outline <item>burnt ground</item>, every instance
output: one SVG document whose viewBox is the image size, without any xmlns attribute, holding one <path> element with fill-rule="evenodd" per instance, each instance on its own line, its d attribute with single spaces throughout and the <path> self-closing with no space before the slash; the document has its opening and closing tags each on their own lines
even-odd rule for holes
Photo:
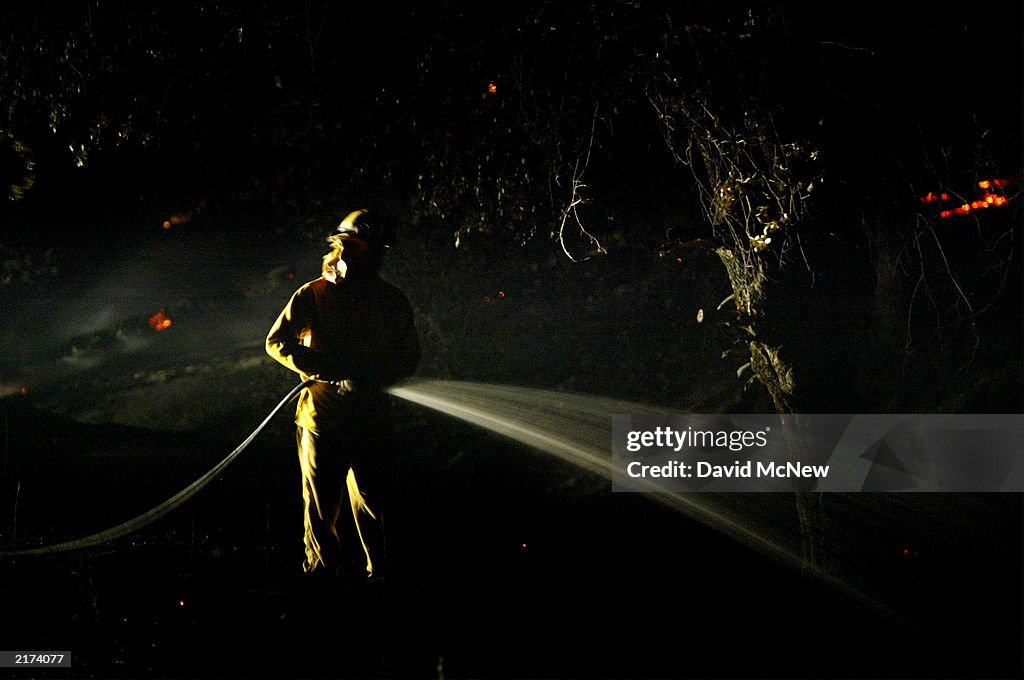
<svg viewBox="0 0 1024 680">
<path fill-rule="evenodd" d="M 1020 494 L 829 494 L 824 505 L 837 565 L 854 589 L 842 590 L 775 561 L 707 526 L 634 494 L 611 493 L 609 481 L 473 427 L 400 402 L 402 499 L 389 518 L 390 561 L 387 581 L 371 588 L 313 587 L 301 580 L 301 497 L 290 416 L 283 412 L 232 467 L 185 505 L 138 533 L 78 553 L 0 561 L 0 649 L 70 649 L 75 667 L 49 676 L 94 678 L 511 677 L 870 677 L 1019 677 L 1022 673 L 1022 507 Z M 0 547 L 40 545 L 94 533 L 143 513 L 195 480 L 236 446 L 295 382 L 262 352 L 261 339 L 295 286 L 316 274 L 320 246 L 270 235 L 237 242 L 228 225 L 209 232 L 163 229 L 120 248 L 100 244 L 76 259 L 69 245 L 60 259 L 68 274 L 5 290 L 11 314 L 0 327 L 4 436 L 0 469 Z M 736 373 L 743 356 L 731 353 L 713 312 L 728 290 L 719 266 L 706 258 L 658 258 L 630 249 L 572 267 L 557 257 L 476 242 L 455 252 L 412 240 L 385 271 L 412 299 L 425 352 L 419 375 L 605 395 L 682 411 L 754 413 L 772 409 L 761 390 L 745 390 Z M 1019 329 L 1011 313 L 986 332 L 973 377 L 951 405 L 929 391 L 912 412 L 1015 412 L 1019 410 Z M 795 506 L 782 500 L 771 520 L 788 536 L 796 525 Z M 146 319 L 162 307 L 175 322 L 165 333 L 151 330 Z M 2 677 L 47 676 L 3 668 Z"/>
<path fill-rule="evenodd" d="M 298 474 L 288 438 L 276 434 L 259 441 L 217 480 L 181 508 L 132 536 L 73 554 L 0 561 L 3 649 L 71 649 L 74 669 L 35 673 L 31 677 L 282 677 L 1018 677 L 1021 671 L 1020 495 L 995 494 L 980 498 L 955 522 L 942 512 L 921 512 L 887 533 L 864 539 L 848 527 L 841 504 L 833 516 L 833 532 L 870 565 L 872 593 L 901 618 L 881 613 L 827 583 L 800 574 L 702 525 L 633 494 L 613 494 L 605 481 L 485 432 L 402 405 L 402 500 L 393 513 L 389 577 L 381 584 L 352 587 L 306 583 L 300 576 L 301 528 Z M 17 532 L 22 545 L 87 534 L 140 513 L 191 481 L 233 447 L 210 436 L 78 423 L 27 408 L 14 399 L 3 402 L 8 444 L 4 463 L 21 478 Z M 4 508 L 4 543 L 12 539 L 12 515 Z M 4 669 L 3 677 L 30 677 L 22 670 Z M 936 503 L 962 502 L 945 493 Z"/>
</svg>

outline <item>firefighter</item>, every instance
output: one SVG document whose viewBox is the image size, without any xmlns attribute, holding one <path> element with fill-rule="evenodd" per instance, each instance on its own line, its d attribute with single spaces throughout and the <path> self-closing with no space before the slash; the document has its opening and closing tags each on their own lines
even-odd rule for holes
<svg viewBox="0 0 1024 680">
<path fill-rule="evenodd" d="M 299 394 L 296 413 L 297 439 L 304 506 L 305 548 L 304 573 L 361 578 L 362 563 L 368 578 L 383 576 L 384 524 L 394 447 L 389 398 L 384 389 L 414 374 L 420 354 L 411 305 L 403 292 L 379 277 L 380 262 L 395 232 L 387 220 L 363 209 L 349 213 L 328 238 L 329 252 L 323 257 L 322 276 L 295 291 L 265 339 L 268 354 L 304 379 L 316 380 Z"/>
</svg>

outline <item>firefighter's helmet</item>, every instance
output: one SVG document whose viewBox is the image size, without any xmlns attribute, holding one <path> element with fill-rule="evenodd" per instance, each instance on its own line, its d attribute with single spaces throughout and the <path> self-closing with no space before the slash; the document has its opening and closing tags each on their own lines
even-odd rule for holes
<svg viewBox="0 0 1024 680">
<path fill-rule="evenodd" d="M 364 209 L 350 212 L 330 234 L 327 240 L 332 244 L 354 238 L 364 241 L 372 247 L 382 249 L 392 246 L 395 236 L 395 229 L 392 221 L 381 214 Z"/>
</svg>

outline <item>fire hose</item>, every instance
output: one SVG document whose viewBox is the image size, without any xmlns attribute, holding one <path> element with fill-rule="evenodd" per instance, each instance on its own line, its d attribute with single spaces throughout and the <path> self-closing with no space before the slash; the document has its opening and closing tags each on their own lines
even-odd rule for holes
<svg viewBox="0 0 1024 680">
<path fill-rule="evenodd" d="M 31 548 L 0 550 L 0 559 L 6 558 L 54 554 L 76 550 L 104 543 L 135 532 L 154 522 L 180 506 L 221 474 L 248 446 L 261 432 L 282 407 L 292 399 L 303 389 L 315 381 L 311 379 L 307 379 L 296 386 L 276 405 L 254 431 L 235 449 L 206 473 L 191 484 L 159 505 L 136 517 L 106 530 L 73 540 Z"/>
</svg>

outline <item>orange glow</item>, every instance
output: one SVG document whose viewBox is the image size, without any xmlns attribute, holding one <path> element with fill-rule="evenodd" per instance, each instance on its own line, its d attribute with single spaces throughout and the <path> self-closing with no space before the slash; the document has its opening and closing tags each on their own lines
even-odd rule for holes
<svg viewBox="0 0 1024 680">
<path fill-rule="evenodd" d="M 488 93 L 493 94 L 494 92 L 495 94 L 497 89 L 495 84 L 493 82 L 488 85 Z"/>
<path fill-rule="evenodd" d="M 20 390 L 20 393 L 22 396 L 27 395 L 28 390 L 27 387 L 22 386 Z"/>
<path fill-rule="evenodd" d="M 940 212 L 940 217 L 948 217 L 954 214 L 968 214 L 973 211 L 995 207 L 999 207 L 1004 205 L 1009 201 L 1006 197 L 992 193 L 986 190 L 981 199 L 973 201 L 969 204 L 964 204 L 957 208 Z"/>
<path fill-rule="evenodd" d="M 149 325 L 156 331 L 161 331 L 169 328 L 172 324 L 171 318 L 167 317 L 163 309 L 161 310 L 149 318 L 148 321 Z"/>
<path fill-rule="evenodd" d="M 956 207 L 940 210 L 939 218 L 948 218 L 954 215 L 965 215 L 977 210 L 986 209 L 992 207 L 999 207 L 1007 204 L 1009 199 L 999 193 L 993 193 L 992 188 L 998 190 L 1007 186 L 1007 179 L 992 179 L 990 180 L 978 180 L 977 185 L 982 191 L 982 195 L 973 201 L 963 203 Z M 950 193 L 943 192 L 937 195 L 933 192 L 929 192 L 918 199 L 924 204 L 950 201 Z"/>
<path fill-rule="evenodd" d="M 167 230 L 174 226 L 190 222 L 193 216 L 193 211 L 190 209 L 184 213 L 177 213 L 172 215 L 169 219 L 165 220 L 162 224 L 163 229 Z"/>
</svg>

